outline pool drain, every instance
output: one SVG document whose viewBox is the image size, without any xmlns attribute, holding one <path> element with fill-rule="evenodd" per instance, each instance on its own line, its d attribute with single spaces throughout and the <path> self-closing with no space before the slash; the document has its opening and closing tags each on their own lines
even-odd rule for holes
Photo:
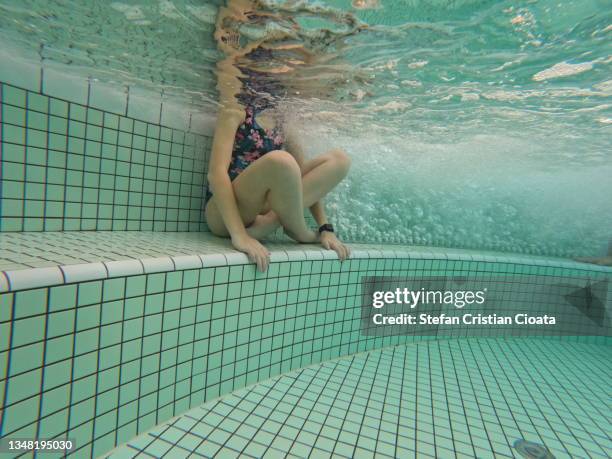
<svg viewBox="0 0 612 459">
<path fill-rule="evenodd" d="M 544 446 L 540 444 L 532 442 L 527 441 L 523 439 L 517 439 L 514 443 L 513 447 L 521 456 L 527 459 L 555 459 L 551 452 Z"/>
</svg>

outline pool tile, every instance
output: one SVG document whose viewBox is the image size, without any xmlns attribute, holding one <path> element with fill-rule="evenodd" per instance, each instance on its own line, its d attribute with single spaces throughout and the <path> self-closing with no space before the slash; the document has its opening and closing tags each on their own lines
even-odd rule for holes
<svg viewBox="0 0 612 459">
<path fill-rule="evenodd" d="M 117 277 L 122 277 L 132 275 L 143 274 L 145 271 L 141 260 L 131 260 L 127 260 L 111 261 L 105 261 L 104 264 L 108 273 L 108 278 Z"/>
<path fill-rule="evenodd" d="M 9 271 L 4 273 L 8 279 L 11 290 L 20 290 L 34 288 L 44 286 L 50 286 L 60 284 L 64 282 L 63 274 L 57 265 L 53 267 L 41 268 L 35 268 L 23 270 Z"/>
<path fill-rule="evenodd" d="M 127 90 L 123 88 L 100 81 L 92 81 L 91 85 L 89 105 L 93 107 L 112 113 L 119 114 L 124 114 L 125 112 L 127 99 Z"/>
<path fill-rule="evenodd" d="M 202 262 L 201 258 L 196 255 L 179 255 L 177 256 L 171 256 L 174 263 L 175 269 L 180 270 L 185 270 L 197 268 L 202 268 Z"/>
<path fill-rule="evenodd" d="M 173 271 L 175 268 L 171 257 L 158 257 L 156 258 L 145 258 L 139 260 L 144 268 L 144 272 L 148 274 L 151 273 L 164 272 Z"/>
<path fill-rule="evenodd" d="M 34 91 L 38 91 L 40 87 L 41 67 L 39 63 L 40 59 L 33 56 L 29 59 L 22 54 L 26 53 L 30 53 L 24 49 L 20 50 L 19 53 L 10 53 L 7 49 L 3 49 L 0 54 L 3 64 L 0 73 L 0 81 L 10 83 Z"/>
<path fill-rule="evenodd" d="M 200 255 L 202 262 L 202 266 L 205 268 L 212 267 L 223 266 L 227 265 L 227 261 L 224 254 L 209 254 L 205 255 Z"/>
<path fill-rule="evenodd" d="M 139 88 L 135 86 L 130 86 L 129 90 L 127 115 L 130 117 L 156 124 L 160 124 L 161 106 L 161 93 Z M 146 132 L 142 132 L 143 136 Z"/>
<path fill-rule="evenodd" d="M 247 264 L 250 263 L 250 262 L 246 254 L 242 253 L 233 252 L 231 253 L 225 253 L 226 263 L 229 265 Z"/>
<path fill-rule="evenodd" d="M 73 283 L 106 278 L 109 275 L 103 263 L 84 263 L 80 264 L 59 266 L 64 275 L 66 283 Z"/>
</svg>

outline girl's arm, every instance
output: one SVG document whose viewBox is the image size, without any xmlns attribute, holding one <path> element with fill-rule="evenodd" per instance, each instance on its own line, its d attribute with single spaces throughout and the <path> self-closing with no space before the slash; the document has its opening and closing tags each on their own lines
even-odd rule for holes
<svg viewBox="0 0 612 459">
<path fill-rule="evenodd" d="M 209 187 L 215 196 L 215 202 L 226 228 L 230 235 L 233 245 L 236 249 L 246 253 L 252 261 L 256 263 L 259 269 L 263 271 L 267 268 L 269 257 L 269 252 L 260 242 L 248 235 L 239 212 L 231 181 L 228 174 L 228 168 L 231 161 L 233 145 L 236 130 L 243 119 L 243 113 L 238 110 L 224 108 L 219 112 L 214 135 L 207 178 Z"/>
<path fill-rule="evenodd" d="M 224 109 L 219 113 L 215 128 L 207 177 L 209 186 L 215 196 L 218 209 L 230 236 L 247 235 L 246 230 L 239 213 L 230 178 L 227 172 L 230 164 L 235 133 L 241 121 L 241 116 L 233 110 Z"/>
</svg>

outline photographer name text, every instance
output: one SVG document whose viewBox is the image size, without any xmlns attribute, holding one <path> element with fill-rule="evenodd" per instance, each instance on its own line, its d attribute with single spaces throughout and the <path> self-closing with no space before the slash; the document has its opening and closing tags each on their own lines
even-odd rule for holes
<svg viewBox="0 0 612 459">
<path fill-rule="evenodd" d="M 517 313 L 512 315 L 477 313 L 466 313 L 459 315 L 420 313 L 396 313 L 387 315 L 377 311 L 371 318 L 373 324 L 378 325 L 510 325 L 556 325 L 556 317 L 551 315 L 532 315 L 525 313 Z M 380 311 L 383 307 L 391 304 L 398 305 L 404 305 L 412 309 L 422 305 L 437 304 L 451 305 L 458 309 L 471 305 L 484 305 L 487 289 L 475 291 L 430 291 L 423 289 L 412 291 L 406 288 L 397 288 L 391 291 L 375 291 L 372 295 L 372 307 Z"/>
</svg>

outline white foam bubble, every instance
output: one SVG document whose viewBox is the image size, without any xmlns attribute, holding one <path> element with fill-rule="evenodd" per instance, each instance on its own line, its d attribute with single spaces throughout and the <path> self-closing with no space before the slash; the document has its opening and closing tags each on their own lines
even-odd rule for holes
<svg viewBox="0 0 612 459">
<path fill-rule="evenodd" d="M 414 87 L 421 87 L 422 85 L 422 83 L 420 81 L 416 80 L 403 80 L 400 82 L 403 86 Z"/>
<path fill-rule="evenodd" d="M 566 62 L 560 62 L 545 70 L 536 73 L 532 78 L 535 81 L 541 81 L 573 75 L 585 72 L 590 70 L 594 67 L 592 62 L 586 62 L 574 64 Z"/>
<path fill-rule="evenodd" d="M 480 99 L 480 98 L 479 94 L 475 93 L 463 93 L 461 96 L 461 100 L 462 102 L 469 101 L 475 101 Z"/>
<path fill-rule="evenodd" d="M 424 67 L 428 64 L 428 61 L 424 60 L 420 61 L 415 61 L 408 64 L 408 67 L 411 69 L 418 69 Z"/>
<path fill-rule="evenodd" d="M 402 111 L 411 106 L 408 102 L 391 101 L 381 106 L 374 105 L 371 109 L 376 112 L 382 111 L 387 112 L 395 112 Z"/>
</svg>

